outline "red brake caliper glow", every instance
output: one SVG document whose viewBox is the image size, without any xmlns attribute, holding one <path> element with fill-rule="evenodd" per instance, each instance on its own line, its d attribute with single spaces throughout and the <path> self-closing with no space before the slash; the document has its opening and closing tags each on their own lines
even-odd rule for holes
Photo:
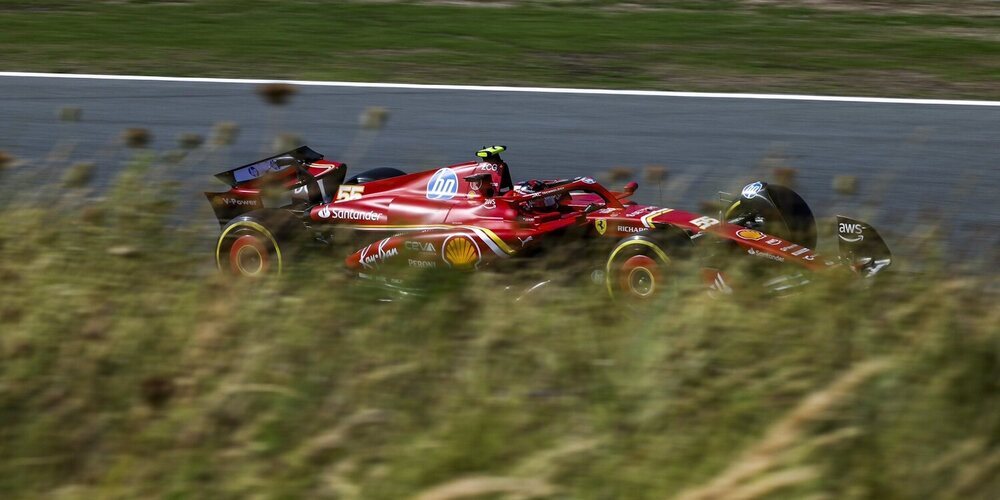
<svg viewBox="0 0 1000 500">
<path fill-rule="evenodd" d="M 627 259 L 623 264 L 618 278 L 620 283 L 621 288 L 639 296 L 647 296 L 652 294 L 656 286 L 656 282 L 659 278 L 659 265 L 654 259 L 645 255 L 636 255 Z M 652 279 L 648 293 L 643 293 L 633 288 L 632 283 L 633 272 L 648 272 L 649 279 Z"/>
<path fill-rule="evenodd" d="M 230 268 L 233 273 L 239 275 L 255 275 L 265 273 L 269 266 L 269 261 L 267 248 L 259 238 L 253 235 L 245 235 L 236 239 L 230 249 L 230 259 L 229 257 Z M 241 258 L 247 260 L 254 261 L 258 261 L 260 265 L 254 264 L 242 265 Z"/>
</svg>

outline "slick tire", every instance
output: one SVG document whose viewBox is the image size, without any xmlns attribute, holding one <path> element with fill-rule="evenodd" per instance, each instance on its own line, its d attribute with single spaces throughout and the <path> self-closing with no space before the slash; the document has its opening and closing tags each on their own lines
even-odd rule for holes
<svg viewBox="0 0 1000 500">
<path fill-rule="evenodd" d="M 686 256 L 689 240 L 685 235 L 672 232 L 665 234 L 657 234 L 653 232 L 645 232 L 621 240 L 613 247 L 608 256 L 605 267 L 605 286 L 611 299 L 621 302 L 635 304 L 645 303 L 672 293 L 675 289 L 675 277 L 671 271 L 675 264 L 675 260 Z"/>
<path fill-rule="evenodd" d="M 228 275 L 247 278 L 261 278 L 278 275 L 287 269 L 289 260 L 294 252 L 296 240 L 304 231 L 303 225 L 290 214 L 275 210 L 256 210 L 235 218 L 224 226 L 217 243 L 215 256 L 218 269 Z"/>
</svg>

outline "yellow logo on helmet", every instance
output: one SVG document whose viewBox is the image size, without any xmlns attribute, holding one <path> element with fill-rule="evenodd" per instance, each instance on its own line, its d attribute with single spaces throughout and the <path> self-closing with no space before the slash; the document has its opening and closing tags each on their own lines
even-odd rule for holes
<svg viewBox="0 0 1000 500">
<path fill-rule="evenodd" d="M 766 234 L 756 230 L 748 229 L 741 229 L 736 232 L 737 236 L 745 240 L 758 241 L 766 238 Z"/>
<path fill-rule="evenodd" d="M 606 232 L 607 226 L 607 220 L 605 219 L 597 219 L 595 222 L 595 227 L 597 231 L 600 235 L 602 235 Z"/>
<path fill-rule="evenodd" d="M 480 250 L 474 241 L 466 235 L 457 235 L 448 238 L 443 246 L 442 255 L 446 263 L 453 267 L 460 268 L 472 267 L 480 261 Z"/>
</svg>

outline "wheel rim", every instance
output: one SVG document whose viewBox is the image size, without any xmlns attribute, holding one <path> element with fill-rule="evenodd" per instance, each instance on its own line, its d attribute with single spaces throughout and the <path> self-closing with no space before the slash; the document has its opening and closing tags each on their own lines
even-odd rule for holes
<svg viewBox="0 0 1000 500">
<path fill-rule="evenodd" d="M 659 264 L 652 258 L 645 255 L 636 255 L 629 258 L 623 263 L 619 276 L 620 286 L 622 290 L 635 297 L 642 299 L 647 299 L 653 296 L 656 292 L 659 275 Z"/>
<path fill-rule="evenodd" d="M 262 241 L 257 237 L 253 235 L 243 235 L 236 239 L 230 248 L 229 256 L 230 268 L 233 273 L 237 275 L 248 276 L 259 276 L 265 274 L 270 266 L 269 255 L 266 247 Z"/>
</svg>

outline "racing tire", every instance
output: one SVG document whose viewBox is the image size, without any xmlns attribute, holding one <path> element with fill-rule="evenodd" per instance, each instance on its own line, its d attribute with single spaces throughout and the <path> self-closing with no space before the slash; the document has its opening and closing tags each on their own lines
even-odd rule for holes
<svg viewBox="0 0 1000 500">
<path fill-rule="evenodd" d="M 216 249 L 216 263 L 219 270 L 228 275 L 249 278 L 262 278 L 281 274 L 286 268 L 294 250 L 293 241 L 304 232 L 304 227 L 294 216 L 282 211 L 265 209 L 253 211 L 235 218 L 225 225 L 218 239 Z"/>
<path fill-rule="evenodd" d="M 688 238 L 680 234 L 657 234 L 653 232 L 645 232 L 620 240 L 610 251 L 605 267 L 605 285 L 608 293 L 612 300 L 635 304 L 650 302 L 656 298 L 672 292 L 674 285 L 673 278 L 670 274 L 674 259 L 682 258 L 685 249 L 680 240 Z"/>
</svg>

